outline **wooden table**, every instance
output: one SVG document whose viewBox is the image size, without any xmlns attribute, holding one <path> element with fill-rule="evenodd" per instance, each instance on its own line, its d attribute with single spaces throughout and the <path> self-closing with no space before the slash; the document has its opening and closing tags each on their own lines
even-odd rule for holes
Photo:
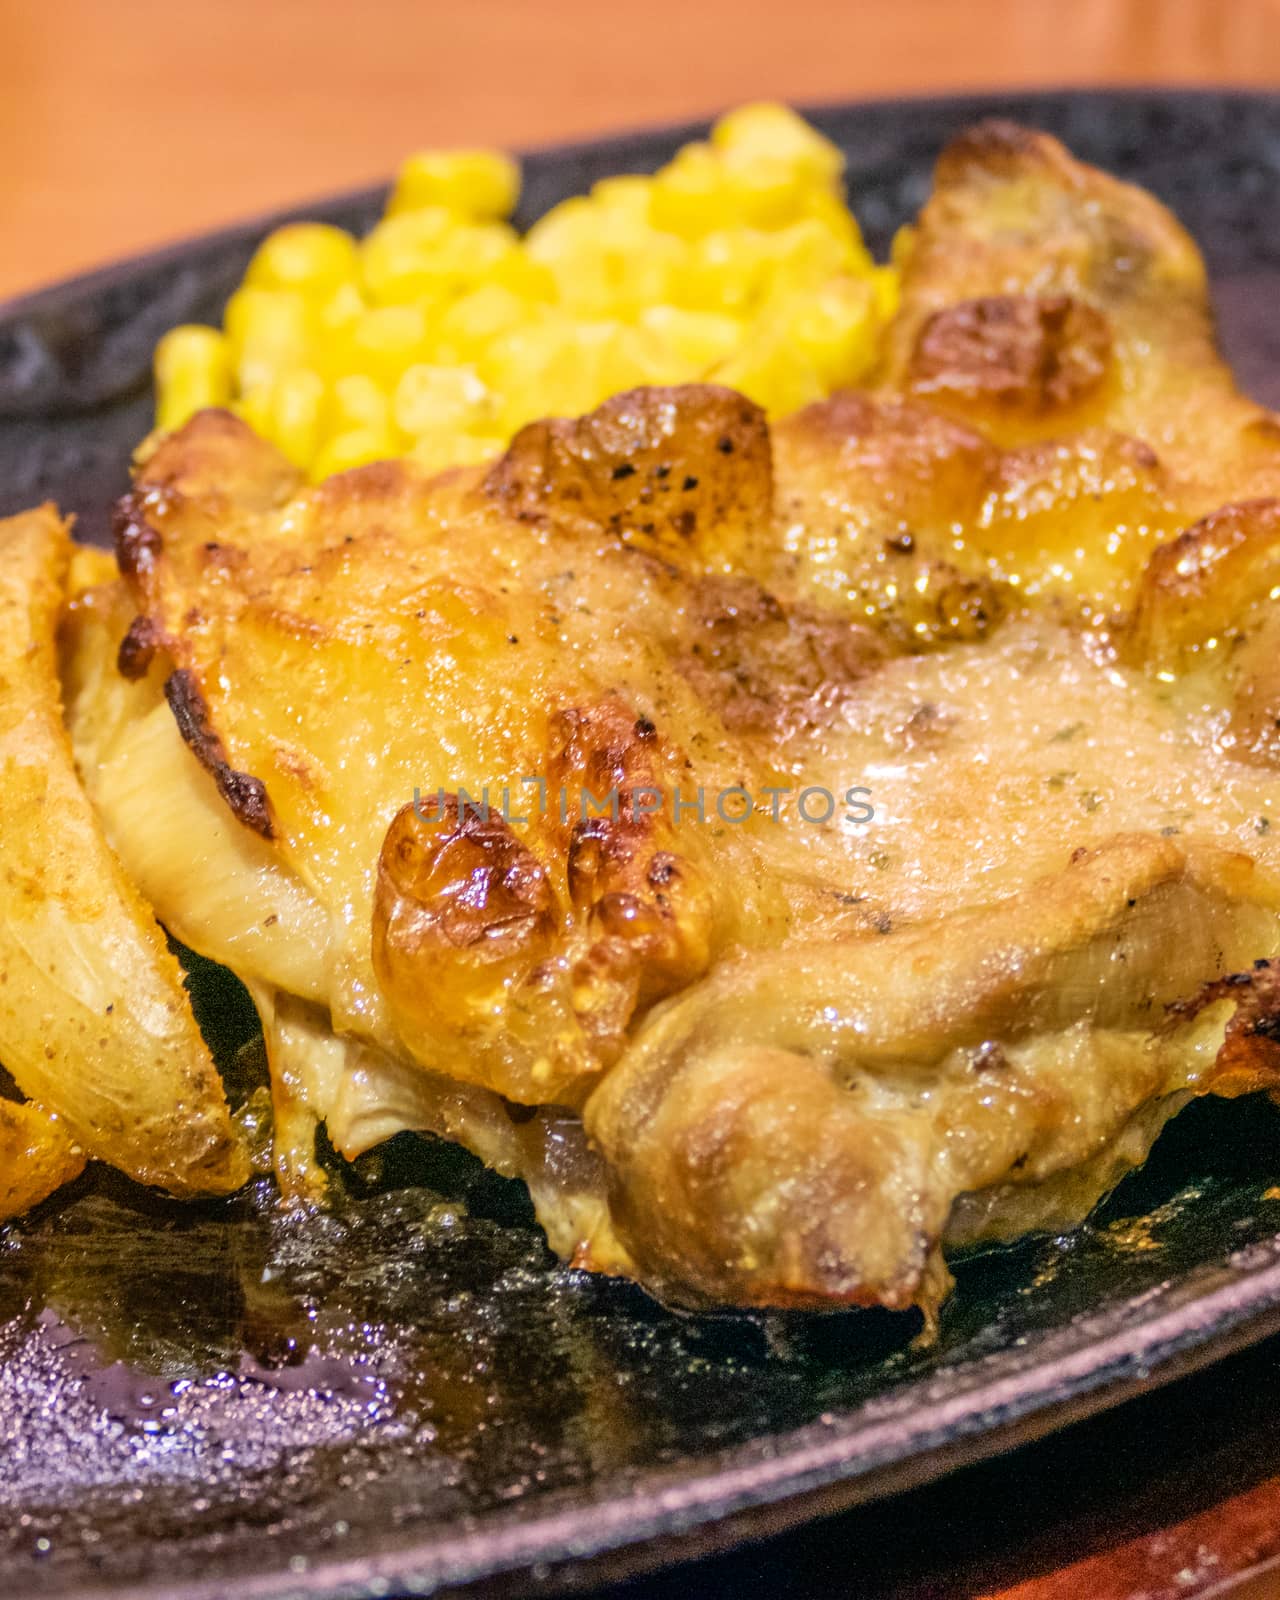
<svg viewBox="0 0 1280 1600">
<path fill-rule="evenodd" d="M 710 112 L 754 96 L 807 100 L 1033 84 L 1168 83 L 1280 86 L 1280 0 L 750 0 L 657 0 L 617 8 L 575 0 L 396 0 L 354 8 L 329 0 L 225 0 L 195 8 L 149 0 L 0 0 L 0 297 L 168 238 L 387 174 L 406 149 L 438 142 L 495 142 L 518 146 Z M 634 1595 L 751 1594 L 1013 1600 L 1159 1600 L 1231 1592 L 1255 1600 L 1280 1596 L 1280 1423 L 1280 1355 L 1273 1346 L 1228 1365 L 1221 1375 L 1128 1409 L 1125 1422 L 1089 1424 L 1054 1446 L 973 1472 L 883 1509 L 805 1531 L 766 1548 L 629 1590 Z M 1143 1440 L 1162 1460 L 1137 1497 L 1124 1491 L 1129 1463 L 1114 1456 L 1122 1440 Z M 1196 1408 L 1209 1408 L 1202 1451 Z"/>
<path fill-rule="evenodd" d="M 380 178 L 411 148 L 436 142 L 481 141 L 520 145 L 706 113 L 750 97 L 771 96 L 801 101 L 1009 85 L 1160 82 L 1280 86 L 1280 0 L 653 0 L 614 7 L 597 0 L 372 0 L 359 7 L 332 0 L 214 0 L 206 5 L 156 0 L 0 0 L 0 297 L 134 250 L 285 203 Z"/>
<path fill-rule="evenodd" d="M 1278 1600 L 1280 1586 L 1280 1339 L 1227 1360 L 1205 1373 L 1077 1426 L 1053 1438 L 894 1499 L 707 1561 L 583 1598 L 587 1600 L 1220 1600 Z"/>
</svg>

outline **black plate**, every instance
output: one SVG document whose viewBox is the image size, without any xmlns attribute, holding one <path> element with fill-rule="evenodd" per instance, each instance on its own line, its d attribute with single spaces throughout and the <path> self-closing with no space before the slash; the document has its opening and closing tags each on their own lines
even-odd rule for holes
<svg viewBox="0 0 1280 1600">
<path fill-rule="evenodd" d="M 404 1137 L 356 1170 L 347 1200 L 332 1217 L 285 1220 L 260 1190 L 222 1207 L 169 1207 L 100 1172 L 0 1241 L 0 1588 L 41 1594 L 352 1595 L 556 1587 L 673 1558 L 913 1485 L 1098 1410 L 1280 1329 L 1280 1204 L 1275 1113 L 1261 1102 L 1195 1105 L 1087 1227 L 1069 1239 L 1033 1241 L 963 1263 L 936 1350 L 914 1351 L 901 1318 L 864 1314 L 784 1320 L 674 1318 L 628 1287 L 573 1276 L 546 1256 L 521 1193 L 449 1149 Z M 847 150 L 857 210 L 876 249 L 919 207 L 939 145 L 966 122 L 995 110 L 1059 132 L 1080 155 L 1148 186 L 1178 208 L 1209 256 L 1229 354 L 1257 397 L 1280 405 L 1280 103 L 1265 96 L 1144 92 L 870 104 L 815 114 Z M 122 265 L 0 308 L 0 511 L 54 497 L 97 536 L 149 417 L 148 360 L 155 337 L 176 320 L 213 318 L 270 219 Z M 609 172 L 650 169 L 698 129 L 682 128 L 533 155 L 522 222 Z M 299 209 L 361 228 L 375 218 L 381 190 Z M 225 1051 L 248 1024 L 232 990 L 204 994 Z"/>
</svg>

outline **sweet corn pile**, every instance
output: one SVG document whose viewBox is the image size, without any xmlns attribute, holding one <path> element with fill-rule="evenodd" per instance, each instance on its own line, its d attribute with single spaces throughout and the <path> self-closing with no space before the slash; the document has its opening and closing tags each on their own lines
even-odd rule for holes
<svg viewBox="0 0 1280 1600">
<path fill-rule="evenodd" d="M 629 386 L 708 380 L 734 387 L 779 415 L 862 378 L 875 358 L 879 331 L 896 304 L 895 270 L 873 264 L 845 201 L 840 152 L 793 111 L 768 104 L 742 107 L 718 121 L 708 142 L 689 143 L 657 175 L 612 177 L 554 208 L 521 238 L 508 223 L 521 188 L 518 165 L 498 151 L 422 152 L 404 163 L 383 218 L 362 241 L 329 224 L 285 225 L 264 240 L 227 307 L 222 330 L 188 324 L 168 332 L 156 350 L 157 427 L 169 431 L 203 406 L 231 406 L 315 479 L 373 460 L 409 453 L 433 469 L 497 455 L 521 426 L 539 416 L 579 414 Z"/>
</svg>

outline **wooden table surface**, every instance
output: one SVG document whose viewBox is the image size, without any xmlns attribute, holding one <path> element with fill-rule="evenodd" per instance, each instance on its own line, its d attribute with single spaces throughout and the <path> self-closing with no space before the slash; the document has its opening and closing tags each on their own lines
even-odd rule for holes
<svg viewBox="0 0 1280 1600">
<path fill-rule="evenodd" d="M 217 0 L 206 5 L 154 0 L 0 0 L 0 297 L 168 238 L 383 176 L 411 148 L 436 142 L 483 141 L 520 145 L 706 113 L 753 96 L 808 100 L 1031 84 L 1180 83 L 1280 85 L 1280 0 L 653 0 L 618 7 L 582 0 L 369 0 L 359 7 L 334 0 Z"/>
<path fill-rule="evenodd" d="M 224 0 L 196 7 L 150 0 L 0 0 L 0 297 L 170 238 L 388 174 L 403 151 L 430 143 L 488 142 L 519 146 L 706 113 L 754 96 L 806 100 L 1029 85 L 1167 83 L 1280 86 L 1280 0 L 784 0 L 654 0 L 619 8 L 578 0 L 397 0 L 354 7 L 327 0 Z M 1183 1431 L 1172 1451 L 1159 1502 L 1118 1521 L 1086 1513 L 1083 1527 L 1030 1525 L 1018 1513 L 1020 1467 L 981 1471 L 858 1529 L 819 1528 L 744 1562 L 740 1594 L 754 1593 L 770 1561 L 780 1566 L 775 1595 L 999 1596 L 999 1600 L 1158 1600 L 1229 1592 L 1256 1600 L 1280 1596 L 1280 1430 L 1245 1450 L 1244 1465 L 1227 1452 L 1207 1484 Z M 997 1556 L 955 1537 L 977 1496 L 989 1518 L 991 1495 L 1010 1496 L 1011 1533 Z M 1040 1460 L 1107 1485 L 1109 1464 L 1088 1460 L 1088 1432 Z M 1280 1356 L 1271 1348 L 1237 1371 L 1280 1401 Z M 950 1518 L 950 1553 L 928 1568 L 920 1519 Z M 875 1577 L 863 1586 L 851 1537 L 860 1551 L 873 1541 Z M 688 1594 L 688 1574 L 628 1592 Z M 1163 1415 L 1160 1398 L 1145 1402 L 1149 1417 Z M 1067 1500 L 1088 1489 L 1071 1481 Z"/>
</svg>

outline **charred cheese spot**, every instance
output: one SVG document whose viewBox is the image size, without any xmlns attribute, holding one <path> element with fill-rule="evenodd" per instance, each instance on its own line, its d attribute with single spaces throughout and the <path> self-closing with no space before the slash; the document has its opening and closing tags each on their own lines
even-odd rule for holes
<svg viewBox="0 0 1280 1600">
<path fill-rule="evenodd" d="M 525 979 L 551 950 L 558 919 L 554 894 L 542 864 L 499 817 L 485 816 L 448 794 L 442 811 L 434 804 L 404 807 L 389 828 L 379 859 L 374 914 L 374 968 L 397 1010 L 419 1021 L 465 1026 L 510 988 Z"/>
<path fill-rule="evenodd" d="M 1230 706 L 1230 717 L 1222 736 L 1224 746 L 1247 761 L 1268 766 L 1280 765 L 1280 615 L 1275 602 L 1280 590 L 1280 500 L 1260 500 L 1225 506 L 1156 551 L 1144 572 L 1127 642 L 1129 659 L 1168 677 L 1196 672 L 1217 700 Z"/>
<path fill-rule="evenodd" d="M 921 330 L 910 364 L 908 383 L 914 393 L 940 400 L 1017 409 L 1040 414 L 1068 409 L 1093 394 L 1105 378 L 1110 358 L 1111 338 L 1106 319 L 1098 310 L 1064 294 L 1039 299 L 1026 294 L 979 298 L 942 309 L 929 317 Z"/>
<path fill-rule="evenodd" d="M 829 722 L 852 688 L 889 655 L 884 639 L 874 630 L 812 606 L 785 606 L 751 578 L 706 577 L 697 583 L 690 609 L 691 637 L 680 667 L 703 700 L 714 707 L 729 730 L 776 734 L 802 727 L 815 728 Z"/>
<path fill-rule="evenodd" d="M 949 142 L 939 158 L 935 172 L 935 186 L 940 190 L 970 181 L 975 168 L 987 175 L 1016 176 L 1029 167 L 1047 165 L 1057 142 L 1019 123 L 1003 118 L 986 118 L 967 128 Z"/>
<path fill-rule="evenodd" d="M 225 747 L 210 718 L 209 709 L 194 674 L 186 669 L 177 669 L 165 683 L 165 694 L 183 740 L 214 780 L 219 793 L 239 822 L 268 841 L 276 839 L 276 830 L 266 786 L 257 777 L 234 769 L 229 762 Z"/>
<path fill-rule="evenodd" d="M 617 696 L 590 706 L 565 708 L 551 719 L 548 772 L 552 782 L 575 801 L 584 791 L 604 814 L 590 815 L 580 806 L 564 826 L 568 890 L 573 907 L 593 941 L 580 964 L 579 985 L 584 991 L 611 980 L 632 990 L 627 1011 L 697 977 L 709 964 L 715 925 L 714 902 L 708 877 L 687 852 L 678 852 L 672 806 L 679 772 L 654 724 Z"/>
<path fill-rule="evenodd" d="M 131 584 L 142 586 L 149 577 L 163 546 L 162 537 L 147 518 L 147 495 L 136 490 L 122 497 L 114 508 L 111 528 L 116 559 L 122 574 Z"/>
<path fill-rule="evenodd" d="M 1280 962 L 1259 958 L 1251 970 L 1233 973 L 1207 984 L 1192 999 L 1169 1006 L 1167 1028 L 1175 1027 L 1220 1001 L 1228 1001 L 1233 1009 L 1210 1076 L 1201 1087 L 1201 1092 L 1231 1098 L 1260 1091 L 1280 1093 Z"/>
<path fill-rule="evenodd" d="M 1132 657 L 1157 669 L 1182 669 L 1207 648 L 1219 649 L 1222 641 L 1240 628 L 1255 603 L 1265 600 L 1280 578 L 1280 501 L 1267 499 L 1224 506 L 1153 552 L 1142 578 L 1133 617 L 1130 640 Z"/>
<path fill-rule="evenodd" d="M 161 632 L 152 618 L 139 616 L 134 619 L 120 644 L 117 656 L 117 669 L 120 675 L 130 681 L 139 681 L 146 677 L 156 653 L 162 641 Z"/>
<path fill-rule="evenodd" d="M 618 395 L 581 419 L 539 421 L 524 428 L 485 479 L 485 490 L 517 518 L 607 533 L 683 564 L 734 556 L 748 527 L 769 517 L 772 503 L 772 470 L 769 434 L 763 411 L 735 391 L 709 386 L 637 389 Z"/>
</svg>

